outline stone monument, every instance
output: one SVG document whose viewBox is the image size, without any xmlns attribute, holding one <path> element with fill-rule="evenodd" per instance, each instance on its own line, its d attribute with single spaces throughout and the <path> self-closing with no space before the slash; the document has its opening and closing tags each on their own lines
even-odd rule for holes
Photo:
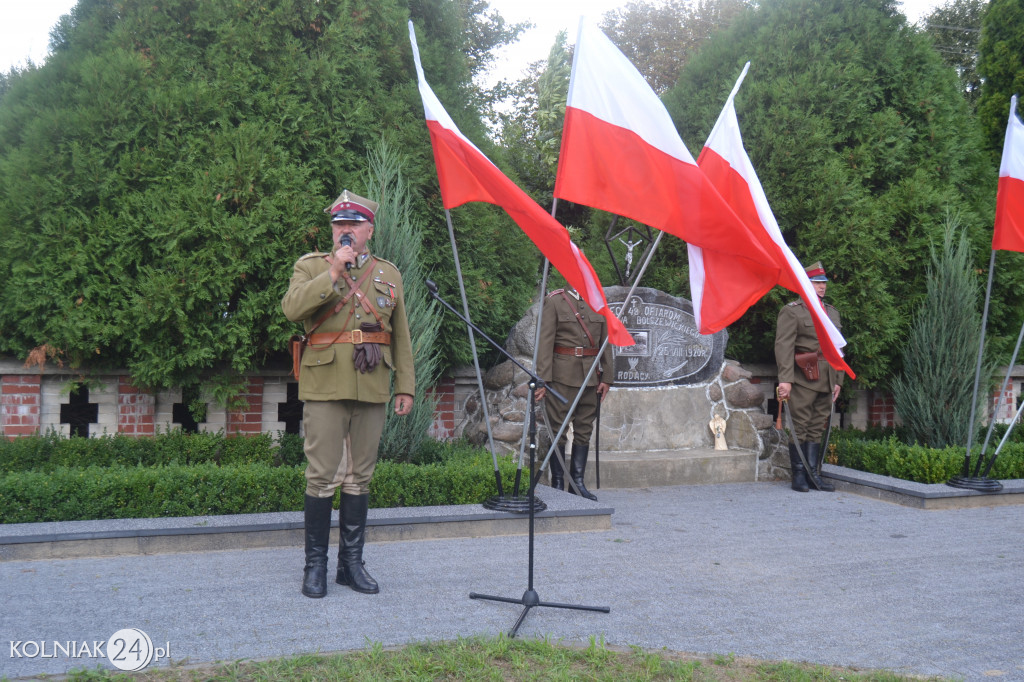
<svg viewBox="0 0 1024 682">
<path fill-rule="evenodd" d="M 601 407 L 599 441 L 602 487 L 636 487 L 671 484 L 752 481 L 771 468 L 767 460 L 779 443 L 772 417 L 765 413 L 766 394 L 750 381 L 751 373 L 724 357 L 728 334 L 724 330 L 710 336 L 698 333 L 690 302 L 654 289 L 637 287 L 622 317 L 636 344 L 614 349 L 614 385 Z M 528 408 L 528 376 L 508 360 L 492 368 L 483 378 L 495 447 L 503 452 L 519 452 Z M 531 367 L 536 330 L 536 303 L 510 332 L 506 347 L 519 362 Z M 463 433 L 474 443 L 486 445 L 486 431 L 477 395 L 466 402 L 467 425 Z M 628 291 L 626 287 L 605 288 L 607 303 L 616 314 L 620 313 Z M 540 454 L 546 454 L 551 437 L 540 427 Z M 597 474 L 593 455 L 587 470 L 588 488 Z M 538 424 L 542 424 L 542 409 L 537 409 Z"/>
</svg>

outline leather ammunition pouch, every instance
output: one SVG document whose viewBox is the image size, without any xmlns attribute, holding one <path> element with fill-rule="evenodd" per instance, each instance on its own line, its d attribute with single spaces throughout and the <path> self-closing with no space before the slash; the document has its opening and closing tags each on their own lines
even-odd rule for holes
<svg viewBox="0 0 1024 682">
<path fill-rule="evenodd" d="M 808 352 L 804 353 L 795 353 L 795 362 L 808 381 L 816 381 L 820 378 L 818 361 L 820 356 L 818 352 Z"/>
</svg>

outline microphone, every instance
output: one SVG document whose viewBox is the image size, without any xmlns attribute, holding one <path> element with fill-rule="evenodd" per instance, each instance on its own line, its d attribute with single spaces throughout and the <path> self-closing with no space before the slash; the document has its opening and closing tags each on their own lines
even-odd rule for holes
<svg viewBox="0 0 1024 682">
<path fill-rule="evenodd" d="M 352 247 L 352 238 L 350 234 L 346 233 L 341 236 L 339 242 L 340 246 L 345 246 Z M 346 262 L 345 265 L 346 270 L 351 270 L 352 262 Z"/>
</svg>

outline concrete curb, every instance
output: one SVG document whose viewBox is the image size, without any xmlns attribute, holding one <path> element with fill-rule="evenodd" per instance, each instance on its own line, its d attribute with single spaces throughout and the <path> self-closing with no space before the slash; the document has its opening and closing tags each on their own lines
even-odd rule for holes
<svg viewBox="0 0 1024 682">
<path fill-rule="evenodd" d="M 924 484 L 855 470 L 833 465 L 823 464 L 822 475 L 834 483 L 837 490 L 920 509 L 947 509 L 1024 504 L 1024 479 L 1002 480 L 1003 489 L 995 493 L 988 493 L 952 487 L 944 483 L 934 484 Z"/>
<path fill-rule="evenodd" d="M 0 561 L 8 561 L 259 548 L 303 545 L 303 512 L 281 512 L 242 515 L 52 522 L 0 525 Z M 370 542 L 378 542 L 528 534 L 528 514 L 488 510 L 481 505 L 457 505 L 422 507 L 370 509 L 366 539 Z M 549 533 L 606 530 L 611 527 L 613 508 L 544 486 L 537 486 L 536 495 L 548 508 L 535 514 L 535 533 Z M 332 543 L 337 540 L 338 515 L 335 509 L 332 521 Z"/>
</svg>

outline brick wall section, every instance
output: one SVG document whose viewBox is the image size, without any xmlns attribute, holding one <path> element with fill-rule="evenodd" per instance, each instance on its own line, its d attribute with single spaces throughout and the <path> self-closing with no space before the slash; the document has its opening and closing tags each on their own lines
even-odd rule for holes
<svg viewBox="0 0 1024 682">
<path fill-rule="evenodd" d="M 118 416 L 117 431 L 126 435 L 135 436 L 155 436 L 155 423 L 156 401 L 155 396 L 132 385 L 130 377 L 122 375 L 118 377 L 118 391 L 117 402 Z"/>
<path fill-rule="evenodd" d="M 437 402 L 433 423 L 429 431 L 429 435 L 436 440 L 447 440 L 456 437 L 456 427 L 455 410 L 456 406 L 455 391 L 455 378 L 444 378 L 433 388 L 428 391 L 428 395 L 436 396 Z"/>
<path fill-rule="evenodd" d="M 263 404 L 264 382 L 263 377 L 249 377 L 244 391 L 238 398 L 244 405 L 240 410 L 228 410 L 226 430 L 227 435 L 253 435 L 260 434 L 263 429 Z"/>
<path fill-rule="evenodd" d="M 4 375 L 0 381 L 0 424 L 4 436 L 10 439 L 27 435 L 33 435 L 39 432 L 41 397 L 41 375 Z"/>
<path fill-rule="evenodd" d="M 67 436 L 69 426 L 60 423 L 60 408 L 67 400 L 67 385 L 81 375 L 70 370 L 49 369 L 42 376 L 18 361 L 0 357 L 0 437 L 14 438 L 52 429 Z M 98 389 L 90 392 L 90 401 L 98 405 L 98 423 L 90 426 L 90 436 L 119 432 L 128 435 L 153 435 L 158 425 L 161 430 L 172 429 L 172 405 L 181 400 L 181 389 L 164 390 L 154 395 L 135 389 L 126 372 L 89 376 Z M 236 434 L 276 433 L 285 427 L 277 418 L 277 405 L 285 401 L 287 384 L 291 381 L 287 370 L 269 370 L 262 376 L 249 377 L 242 399 L 246 405 L 241 409 L 229 412 L 210 401 L 206 422 L 199 425 L 200 431 Z M 440 400 L 429 434 L 436 439 L 459 438 L 466 424 L 465 406 L 468 399 L 479 394 L 473 367 L 457 368 L 432 391 Z M 900 421 L 890 394 L 869 389 L 859 390 L 848 385 L 843 390 L 850 404 L 849 422 L 844 415 L 842 425 L 858 428 L 899 425 Z M 997 409 L 996 419 L 1005 424 L 1014 416 L 1024 381 L 1024 365 L 1014 366 L 1011 382 L 1003 396 L 993 395 L 992 407 Z M 766 398 L 774 397 L 775 365 L 744 365 L 753 375 L 751 381 L 763 389 Z M 1005 367 L 998 370 L 998 380 L 1006 371 Z"/>
<path fill-rule="evenodd" d="M 881 395 L 875 397 L 870 404 L 869 419 L 870 426 L 889 427 L 896 425 L 896 410 L 893 398 L 889 395 Z"/>
<path fill-rule="evenodd" d="M 994 390 L 992 396 L 992 402 L 995 420 L 1008 421 L 1014 417 L 1017 411 L 1016 398 L 1014 387 L 1014 382 L 1010 381 L 1007 385 L 1006 389 L 1001 395 L 999 390 Z"/>
</svg>

